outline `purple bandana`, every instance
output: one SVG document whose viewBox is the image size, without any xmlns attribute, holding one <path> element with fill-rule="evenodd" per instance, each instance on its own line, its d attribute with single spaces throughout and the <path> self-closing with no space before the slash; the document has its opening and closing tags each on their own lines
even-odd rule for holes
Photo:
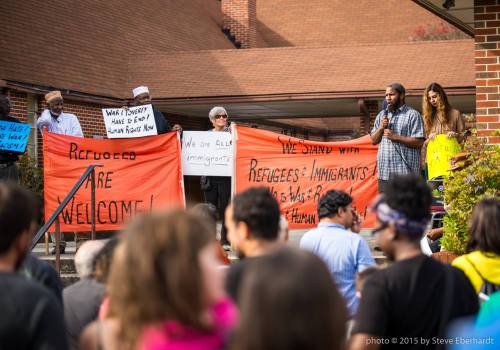
<svg viewBox="0 0 500 350">
<path fill-rule="evenodd" d="M 393 223 L 398 231 L 403 231 L 409 234 L 420 235 L 426 230 L 428 223 L 428 219 L 424 219 L 420 221 L 414 220 L 409 218 L 404 214 L 390 207 L 387 203 L 384 196 L 382 194 L 376 201 L 371 210 L 376 213 L 378 219 L 385 224 L 389 224 Z"/>
</svg>

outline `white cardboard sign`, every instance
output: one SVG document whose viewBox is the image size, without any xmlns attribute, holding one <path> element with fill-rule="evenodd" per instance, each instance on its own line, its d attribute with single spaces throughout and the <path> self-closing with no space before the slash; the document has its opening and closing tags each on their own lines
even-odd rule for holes
<svg viewBox="0 0 500 350">
<path fill-rule="evenodd" d="M 232 176 L 233 168 L 233 154 L 232 135 L 228 132 L 200 131 L 184 131 L 182 138 L 182 166 L 184 175 L 211 176 Z"/>
<path fill-rule="evenodd" d="M 131 107 L 127 109 L 123 108 L 110 108 L 102 109 L 102 112 L 108 138 L 130 138 L 148 136 L 157 135 L 157 130 L 152 105 L 147 105 Z"/>
</svg>

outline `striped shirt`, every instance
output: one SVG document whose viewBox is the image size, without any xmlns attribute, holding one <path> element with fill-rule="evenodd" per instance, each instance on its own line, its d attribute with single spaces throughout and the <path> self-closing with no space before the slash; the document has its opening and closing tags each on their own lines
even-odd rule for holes
<svg viewBox="0 0 500 350">
<path fill-rule="evenodd" d="M 378 178 L 382 180 L 389 180 L 393 175 L 398 174 L 419 173 L 420 169 L 420 149 L 412 148 L 405 145 L 399 142 L 390 140 L 383 136 L 379 146 L 377 157 Z M 388 128 L 398 135 L 416 138 L 425 138 L 424 127 L 423 120 L 419 112 L 405 104 L 395 110 L 388 113 L 389 123 Z M 383 118 L 386 112 L 383 109 L 377 116 L 371 133 L 373 134 L 380 126 Z"/>
</svg>

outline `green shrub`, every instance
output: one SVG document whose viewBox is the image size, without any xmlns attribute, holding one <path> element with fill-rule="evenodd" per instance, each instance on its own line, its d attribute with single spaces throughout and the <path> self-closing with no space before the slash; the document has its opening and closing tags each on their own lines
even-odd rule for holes
<svg viewBox="0 0 500 350">
<path fill-rule="evenodd" d="M 500 195 L 500 147 L 497 145 L 488 145 L 484 144 L 483 140 L 474 135 L 465 143 L 464 150 L 469 153 L 467 161 L 471 164 L 460 170 L 455 171 L 444 183 L 444 198 L 447 208 L 447 213 L 444 219 L 444 233 L 441 243 L 445 250 L 461 255 L 465 253 L 465 250 L 468 239 L 468 224 L 474 205 L 484 198 L 496 196 Z"/>
<path fill-rule="evenodd" d="M 37 195 L 43 198 L 43 191 L 44 181 L 43 172 L 43 168 L 37 166 L 36 160 L 27 153 L 22 156 L 19 162 L 20 180 L 20 184 L 25 188 L 29 189 Z"/>
</svg>

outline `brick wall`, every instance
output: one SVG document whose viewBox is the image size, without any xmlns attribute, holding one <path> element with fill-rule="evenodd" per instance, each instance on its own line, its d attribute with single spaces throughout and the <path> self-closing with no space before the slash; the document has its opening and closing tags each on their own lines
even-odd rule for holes
<svg viewBox="0 0 500 350">
<path fill-rule="evenodd" d="M 242 48 L 249 48 L 256 47 L 257 37 L 256 0 L 221 0 L 221 8 L 223 16 L 222 26 L 224 30 L 229 30 L 230 35 L 234 37 L 236 42 L 240 44 Z"/>
<path fill-rule="evenodd" d="M 370 115 L 370 119 L 369 119 L 367 124 L 366 125 L 367 120 L 363 120 L 363 128 L 364 132 L 369 134 L 373 128 L 376 117 L 378 114 L 380 110 L 379 106 L 379 102 L 375 100 L 369 100 L 371 101 L 366 101 L 368 111 Z"/>
<path fill-rule="evenodd" d="M 24 123 L 30 124 L 32 127 L 29 139 L 28 140 L 27 151 L 32 157 L 36 149 L 35 144 L 37 142 L 39 142 L 37 132 L 35 128 L 35 122 L 36 104 L 32 102 L 35 102 L 33 95 L 29 96 L 27 93 L 18 91 L 10 90 L 8 93 L 11 103 L 11 115 L 17 118 Z"/>
<path fill-rule="evenodd" d="M 28 113 L 27 106 L 27 94 L 22 92 L 10 91 L 9 96 L 11 103 L 11 115 L 19 119 L 23 122 L 27 122 L 27 117 Z"/>
<path fill-rule="evenodd" d="M 204 131 L 208 130 L 213 127 L 208 118 L 200 118 L 177 115 L 172 114 L 164 113 L 165 116 L 171 126 L 178 124 L 185 130 L 194 131 Z"/>
<path fill-rule="evenodd" d="M 500 0 L 474 0 L 475 44 L 476 98 L 476 113 L 478 134 L 485 137 L 489 143 L 500 143 L 500 136 L 494 136 L 494 132 L 500 129 L 500 52 Z"/>
</svg>

